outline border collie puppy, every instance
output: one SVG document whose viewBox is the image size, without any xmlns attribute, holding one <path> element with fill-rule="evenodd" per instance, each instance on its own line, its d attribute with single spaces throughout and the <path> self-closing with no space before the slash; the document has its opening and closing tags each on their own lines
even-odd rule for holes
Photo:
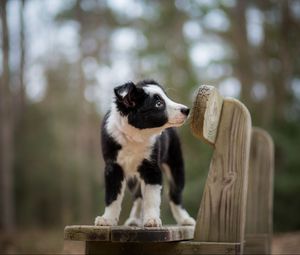
<svg viewBox="0 0 300 255">
<path fill-rule="evenodd" d="M 184 105 L 176 103 L 169 98 L 163 88 L 156 82 L 152 80 L 143 80 L 136 84 L 129 82 L 114 89 L 115 99 L 110 110 L 105 116 L 102 127 L 102 150 L 105 163 L 105 201 L 106 205 L 104 214 L 95 218 L 95 225 L 102 226 L 114 226 L 118 224 L 122 201 L 126 184 L 133 195 L 134 200 L 130 215 L 125 224 L 132 226 L 157 227 L 161 226 L 160 211 L 162 180 L 162 170 L 167 174 L 170 185 L 170 205 L 173 216 L 179 225 L 194 225 L 195 221 L 182 206 L 182 193 L 184 186 L 184 165 L 179 137 L 174 127 L 180 126 L 185 122 L 190 110 Z"/>
</svg>

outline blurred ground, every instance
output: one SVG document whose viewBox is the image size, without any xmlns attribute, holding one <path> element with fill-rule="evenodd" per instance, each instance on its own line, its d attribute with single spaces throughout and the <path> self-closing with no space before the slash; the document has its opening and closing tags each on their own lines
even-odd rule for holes
<svg viewBox="0 0 300 255">
<path fill-rule="evenodd" d="M 19 253 L 26 254 L 83 254 L 84 250 L 84 242 L 67 242 L 63 243 L 63 231 L 55 230 L 28 230 L 15 235 L 14 240 L 17 240 L 17 244 L 12 242 L 9 237 L 6 237 L 0 234 L 0 254 L 15 254 Z M 299 254 L 300 250 L 300 232 L 291 232 L 287 233 L 283 233 L 274 235 L 272 248 L 273 254 Z"/>
<path fill-rule="evenodd" d="M 273 238 L 272 248 L 273 254 L 299 254 L 300 252 L 300 232 L 291 232 L 289 233 L 275 234 Z"/>
<path fill-rule="evenodd" d="M 46 229 L 48 230 L 36 229 L 25 230 L 27 231 L 22 230 L 14 234 L 12 239 L 11 236 L 5 236 L 0 233 L 0 254 L 55 254 L 62 253 L 62 249 L 64 241 L 63 240 L 63 230 L 54 229 L 52 230 Z"/>
</svg>

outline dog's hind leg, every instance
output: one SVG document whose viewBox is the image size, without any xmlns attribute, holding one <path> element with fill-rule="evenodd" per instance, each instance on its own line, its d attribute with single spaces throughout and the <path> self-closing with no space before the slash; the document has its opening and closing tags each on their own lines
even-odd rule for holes
<svg viewBox="0 0 300 255">
<path fill-rule="evenodd" d="M 170 145 L 168 158 L 166 163 L 163 164 L 163 168 L 164 168 L 169 181 L 170 187 L 169 192 L 171 212 L 178 225 L 195 225 L 195 221 L 182 206 L 182 194 L 184 187 L 185 182 L 184 169 L 184 164 L 181 151 L 180 142 L 177 136 L 174 136 Z"/>
<path fill-rule="evenodd" d="M 128 219 L 125 221 L 125 225 L 130 226 L 141 226 L 142 224 L 142 198 L 141 187 L 140 182 L 136 179 L 138 178 L 132 178 L 127 181 L 127 185 L 132 194 L 133 198 L 133 205 Z"/>
<path fill-rule="evenodd" d="M 164 168 L 167 169 L 169 168 L 170 174 L 168 177 L 170 185 L 169 193 L 170 201 L 170 206 L 172 214 L 178 225 L 195 225 L 195 221 L 182 206 L 182 195 L 184 184 L 184 177 L 181 173 L 182 170 L 178 169 L 174 164 L 172 168 L 167 165 L 164 164 Z"/>
<path fill-rule="evenodd" d="M 104 215 L 96 217 L 95 221 L 95 225 L 100 226 L 114 226 L 118 224 L 119 217 L 121 210 L 121 204 L 123 199 L 125 187 L 125 180 L 123 170 L 117 163 L 108 163 L 105 168 L 105 201 L 106 205 Z"/>
</svg>

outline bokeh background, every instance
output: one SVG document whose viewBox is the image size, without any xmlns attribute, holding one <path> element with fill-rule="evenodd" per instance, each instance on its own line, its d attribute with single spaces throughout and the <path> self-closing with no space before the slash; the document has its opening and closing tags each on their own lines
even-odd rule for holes
<svg viewBox="0 0 300 255">
<path fill-rule="evenodd" d="M 63 227 L 68 224 L 92 224 L 95 216 L 101 214 L 104 208 L 103 167 L 100 145 L 100 123 L 111 102 L 113 87 L 130 80 L 135 81 L 146 78 L 153 78 L 163 84 L 172 98 L 191 107 L 194 92 L 199 84 L 210 84 L 218 87 L 223 95 L 239 98 L 250 110 L 254 125 L 262 127 L 269 131 L 274 139 L 276 150 L 275 161 L 274 232 L 288 232 L 300 230 L 300 43 L 300 1 L 294 0 L 165 0 L 1 0 L 1 32 L 0 71 L 1 77 L 0 108 L 0 252 L 43 251 L 61 251 L 63 235 Z M 197 213 L 212 151 L 210 147 L 193 137 L 188 124 L 180 129 L 185 156 L 187 181 L 184 195 L 185 205 L 194 217 Z M 174 223 L 166 202 L 167 187 L 165 188 L 162 215 L 163 223 Z M 130 195 L 127 193 L 120 222 L 125 220 L 130 208 Z"/>
</svg>

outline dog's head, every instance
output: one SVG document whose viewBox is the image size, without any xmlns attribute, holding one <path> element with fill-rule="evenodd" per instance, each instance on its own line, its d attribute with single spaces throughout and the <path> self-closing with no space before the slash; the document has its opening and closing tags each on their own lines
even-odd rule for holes
<svg viewBox="0 0 300 255">
<path fill-rule="evenodd" d="M 185 121 L 189 113 L 189 108 L 173 101 L 167 96 L 163 88 L 156 82 L 152 80 L 143 80 L 136 84 L 129 82 L 114 89 L 115 95 L 115 101 L 116 107 L 121 116 L 127 117 L 129 125 L 139 129 L 164 128 L 175 126 L 181 126 Z"/>
</svg>

